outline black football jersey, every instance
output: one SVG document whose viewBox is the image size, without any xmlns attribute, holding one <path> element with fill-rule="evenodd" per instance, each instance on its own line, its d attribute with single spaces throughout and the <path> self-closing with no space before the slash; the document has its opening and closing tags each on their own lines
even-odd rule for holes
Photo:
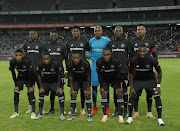
<svg viewBox="0 0 180 131">
<path fill-rule="evenodd" d="M 121 64 L 121 71 L 119 72 L 124 73 L 128 73 L 129 56 L 129 43 L 127 39 L 123 38 L 121 40 L 117 39 L 111 41 L 108 46 L 111 50 L 112 52 L 112 56 L 119 60 Z"/>
<path fill-rule="evenodd" d="M 147 55 L 145 59 L 142 59 L 137 56 L 136 56 L 132 58 L 130 62 L 130 68 L 129 73 L 133 74 L 133 79 L 136 80 L 146 81 L 147 80 L 156 79 L 155 77 L 155 73 L 153 71 L 153 67 L 155 67 L 157 71 L 160 69 L 160 66 L 157 59 L 153 57 L 149 56 L 148 57 Z"/>
<path fill-rule="evenodd" d="M 81 59 L 79 63 L 76 65 L 72 60 L 68 60 L 67 64 L 67 68 L 66 66 L 68 73 L 69 74 L 71 74 L 73 78 L 73 80 L 82 81 L 87 81 L 88 73 L 90 73 L 90 64 L 87 60 L 83 59 Z"/>
</svg>

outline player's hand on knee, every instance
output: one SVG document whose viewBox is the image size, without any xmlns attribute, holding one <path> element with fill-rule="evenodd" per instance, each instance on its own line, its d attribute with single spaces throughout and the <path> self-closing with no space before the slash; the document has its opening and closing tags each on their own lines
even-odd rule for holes
<svg viewBox="0 0 180 131">
<path fill-rule="evenodd" d="M 62 88 L 58 87 L 57 90 L 56 94 L 57 93 L 58 94 L 62 94 L 64 91 L 63 92 Z"/>
<path fill-rule="evenodd" d="M 16 86 L 15 85 L 14 90 L 18 90 L 19 92 L 19 88 L 20 87 Z"/>
<path fill-rule="evenodd" d="M 39 94 L 43 93 L 44 92 L 44 88 L 40 88 L 39 90 Z"/>
<path fill-rule="evenodd" d="M 87 95 L 91 95 L 91 91 L 92 90 L 88 89 L 84 91 L 84 95 L 89 94 Z"/>
<path fill-rule="evenodd" d="M 102 88 L 100 88 L 100 91 L 101 95 L 103 91 L 104 93 L 104 89 Z"/>
<path fill-rule="evenodd" d="M 123 88 L 118 88 L 116 91 L 116 93 L 121 92 L 122 93 L 123 92 Z"/>
<path fill-rule="evenodd" d="M 156 87 L 154 91 L 155 95 L 157 93 L 160 95 L 161 92 L 160 87 Z"/>
<path fill-rule="evenodd" d="M 130 96 L 134 93 L 136 95 L 135 89 L 133 88 L 131 88 L 130 91 Z"/>
<path fill-rule="evenodd" d="M 72 88 L 70 91 L 70 94 L 77 94 L 77 91 L 74 91 Z"/>
</svg>

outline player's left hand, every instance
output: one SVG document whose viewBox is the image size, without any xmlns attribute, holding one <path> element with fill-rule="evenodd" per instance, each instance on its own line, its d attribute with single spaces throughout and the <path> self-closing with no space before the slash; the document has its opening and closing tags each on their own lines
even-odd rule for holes
<svg viewBox="0 0 180 131">
<path fill-rule="evenodd" d="M 91 91 L 92 90 L 88 89 L 84 91 L 84 95 L 85 94 L 91 95 Z"/>
</svg>

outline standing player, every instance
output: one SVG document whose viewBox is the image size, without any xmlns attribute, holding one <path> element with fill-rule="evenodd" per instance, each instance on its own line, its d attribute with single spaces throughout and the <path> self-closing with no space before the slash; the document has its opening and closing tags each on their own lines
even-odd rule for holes
<svg viewBox="0 0 180 131">
<path fill-rule="evenodd" d="M 121 26 L 117 26 L 114 31 L 115 39 L 110 42 L 109 44 L 109 48 L 110 48 L 112 52 L 112 56 L 116 58 L 121 64 L 120 77 L 119 76 L 120 80 L 118 81 L 120 81 L 123 88 L 123 92 L 124 106 L 124 117 L 127 117 L 127 110 L 128 94 L 127 90 L 128 82 L 128 72 L 129 52 L 129 44 L 128 40 L 123 37 L 123 28 Z M 114 100 L 115 106 L 116 108 L 114 113 L 113 116 L 116 116 L 118 112 L 117 107 L 117 99 L 116 94 L 114 89 Z"/>
<path fill-rule="evenodd" d="M 91 114 L 95 114 L 98 109 L 99 109 L 97 105 L 97 86 L 99 86 L 98 75 L 96 69 L 96 62 L 101 56 L 102 58 L 102 52 L 103 48 L 107 47 L 108 43 L 109 45 L 110 39 L 103 36 L 102 35 L 102 27 L 98 26 L 97 25 L 94 29 L 94 31 L 95 37 L 90 40 L 89 43 L 90 48 L 90 52 L 87 56 L 88 58 L 92 57 L 91 75 L 92 94 L 93 100 L 93 108 Z M 110 110 L 108 105 L 107 110 L 107 115 L 110 115 Z M 108 95 L 108 102 L 109 100 L 109 93 Z"/>
<path fill-rule="evenodd" d="M 80 37 L 80 28 L 78 26 L 74 26 L 72 30 L 72 34 L 73 38 L 67 41 L 66 48 L 68 56 L 67 60 L 68 59 L 71 60 L 72 58 L 72 54 L 77 51 L 79 52 L 84 59 L 86 59 L 85 54 L 86 51 L 89 50 L 88 42 L 84 39 Z M 84 106 L 85 100 L 84 93 L 85 92 L 81 91 L 81 115 L 85 115 L 85 111 Z M 68 81 L 68 86 L 70 86 L 69 83 Z M 76 111 L 74 112 L 77 112 L 77 108 Z M 69 114 L 72 112 L 67 113 Z"/>
<path fill-rule="evenodd" d="M 47 44 L 46 49 L 50 54 L 51 55 L 51 59 L 52 59 L 58 62 L 60 64 L 58 65 L 63 65 L 63 61 L 66 57 L 66 50 L 65 46 L 58 42 L 58 33 L 54 31 L 50 33 L 50 36 L 51 42 Z M 53 93 L 52 91 L 50 97 L 51 109 L 45 114 L 50 114 L 54 113 L 54 103 L 56 92 Z M 64 72 L 64 68 L 62 68 L 62 72 L 61 77 L 62 75 L 62 81 L 64 85 L 65 83 Z"/>
<path fill-rule="evenodd" d="M 88 116 L 87 121 L 92 121 L 91 112 L 91 96 L 90 98 L 91 92 L 90 88 L 91 86 L 91 76 L 90 65 L 88 61 L 82 58 L 79 52 L 74 52 L 72 55 L 72 60 L 69 60 L 67 63 L 67 67 L 69 82 L 71 88 L 70 92 L 71 96 L 71 115 L 68 119 L 68 121 L 75 119 L 74 110 L 75 112 L 76 104 L 76 99 L 78 92 L 78 91 L 80 88 L 82 92 L 83 90 L 86 100 L 86 104 L 88 112 Z"/>
<path fill-rule="evenodd" d="M 119 123 L 123 123 L 124 122 L 123 117 L 123 102 L 124 102 L 122 97 L 123 89 L 122 87 L 120 88 L 119 76 L 121 64 L 120 63 L 116 58 L 112 57 L 111 56 L 111 50 L 107 47 L 105 48 L 104 48 L 102 53 L 102 57 L 98 59 L 96 64 L 97 68 L 98 76 L 100 84 L 100 90 L 102 97 L 101 102 L 103 113 L 104 114 L 102 120 L 100 121 L 105 122 L 108 120 L 106 111 L 108 104 L 107 95 L 110 84 L 111 84 L 112 87 L 114 87 L 115 92 L 117 96 L 116 102 L 117 100 L 117 106 L 119 118 Z"/>
<path fill-rule="evenodd" d="M 25 53 L 24 51 L 24 56 L 28 58 L 31 61 L 33 70 L 33 75 L 32 73 L 33 77 L 32 76 L 33 80 L 32 80 L 35 85 L 35 80 L 38 86 L 38 88 L 40 88 L 38 83 L 37 81 L 36 72 L 37 64 L 40 60 L 41 62 L 41 53 L 43 52 L 44 48 L 43 44 L 41 43 L 37 40 L 38 36 L 37 31 L 30 31 L 29 34 L 30 39 L 26 44 L 25 42 L 24 48 L 23 46 Z M 26 113 L 30 113 L 32 110 L 31 104 L 29 101 L 30 104 L 28 110 Z M 28 97 L 28 98 L 30 102 L 29 93 L 29 92 L 27 93 Z"/>
<path fill-rule="evenodd" d="M 20 51 L 19 49 L 15 51 L 15 58 L 11 60 L 10 61 L 10 65 L 9 69 L 12 73 L 12 76 L 15 84 L 14 91 L 14 101 L 15 113 L 9 118 L 14 118 L 18 116 L 19 116 L 18 110 L 19 96 L 20 90 L 23 90 L 23 85 L 26 85 L 27 89 L 28 87 L 29 99 L 31 100 L 29 100 L 32 106 L 32 110 L 31 119 L 35 119 L 36 118 L 35 111 L 35 104 L 34 89 L 33 84 L 31 79 L 32 71 L 32 66 L 30 61 L 23 57 L 23 53 L 21 49 Z M 18 76 L 16 78 L 15 68 L 18 72 Z"/>
<path fill-rule="evenodd" d="M 151 55 L 157 59 L 157 55 L 156 51 L 157 52 L 154 41 L 151 39 L 147 37 L 146 36 L 146 29 L 144 25 L 142 24 L 141 24 L 137 26 L 137 38 L 133 39 L 131 43 L 130 44 L 130 59 L 134 56 L 136 56 L 138 52 L 138 47 L 142 45 L 146 45 L 148 49 L 148 54 Z M 152 115 L 151 109 L 152 105 L 152 99 L 151 92 L 148 91 L 150 90 L 146 90 L 147 95 L 146 97 L 148 109 L 148 112 L 146 117 L 147 117 L 153 120 L 154 119 L 156 118 Z M 139 117 L 138 108 L 138 100 L 137 103 L 135 103 L 135 107 L 134 105 L 135 111 L 133 117 L 134 118 Z M 140 95 L 142 91 L 141 92 L 139 91 Z M 139 98 L 137 98 L 138 99 L 139 101 Z"/>
<path fill-rule="evenodd" d="M 161 68 L 157 60 L 157 59 L 147 55 L 148 53 L 148 48 L 145 46 L 141 45 L 138 49 L 138 56 L 136 56 L 131 59 L 130 66 L 129 76 L 130 86 L 130 90 L 129 109 L 129 115 L 128 119 L 125 124 L 129 124 L 133 122 L 132 114 L 133 108 L 135 101 L 137 101 L 137 98 L 139 94 L 139 90 L 141 92 L 142 89 L 144 89 L 148 90 L 151 94 L 151 95 L 153 94 L 155 101 L 156 106 L 158 115 L 158 123 L 160 126 L 164 126 L 165 125 L 161 117 L 162 111 L 162 105 L 160 97 L 160 86 L 161 82 L 162 74 Z M 155 67 L 155 68 L 158 73 L 158 79 L 157 81 L 153 71 L 153 67 Z"/>
<path fill-rule="evenodd" d="M 59 101 L 61 112 L 60 119 L 63 120 L 65 119 L 64 112 L 64 93 L 62 85 L 62 81 L 61 80 L 62 76 L 61 76 L 63 69 L 62 63 L 60 66 L 59 63 L 53 60 L 51 60 L 50 54 L 46 52 L 44 52 L 42 57 L 43 63 L 39 63 L 37 69 L 37 76 L 40 87 L 39 100 L 39 114 L 36 119 L 44 118 L 43 117 L 42 113 L 43 109 L 44 99 L 44 95 L 48 95 L 50 90 L 53 94 L 58 94 Z"/>
</svg>

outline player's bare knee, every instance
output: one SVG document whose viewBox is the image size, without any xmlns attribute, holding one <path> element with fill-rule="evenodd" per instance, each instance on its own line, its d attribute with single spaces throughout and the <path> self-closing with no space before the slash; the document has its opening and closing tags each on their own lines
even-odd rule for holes
<svg viewBox="0 0 180 131">
<path fill-rule="evenodd" d="M 14 87 L 14 92 L 15 90 L 19 91 L 19 87 Z"/>
<path fill-rule="evenodd" d="M 105 91 L 101 92 L 102 98 L 102 99 L 106 99 L 107 97 L 107 93 L 108 92 Z"/>
<path fill-rule="evenodd" d="M 30 87 L 28 91 L 31 92 L 31 91 L 34 92 L 34 88 L 32 87 Z"/>
<path fill-rule="evenodd" d="M 85 96 L 86 100 L 87 100 L 91 99 L 90 95 L 86 93 Z"/>
<path fill-rule="evenodd" d="M 118 99 L 122 99 L 122 92 L 118 91 L 116 94 Z"/>
</svg>

